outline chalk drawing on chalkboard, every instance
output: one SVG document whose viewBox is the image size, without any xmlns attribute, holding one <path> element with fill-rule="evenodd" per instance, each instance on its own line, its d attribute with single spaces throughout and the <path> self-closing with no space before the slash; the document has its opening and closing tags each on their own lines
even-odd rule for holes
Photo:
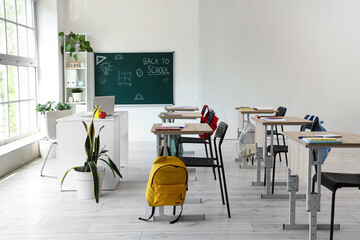
<svg viewBox="0 0 360 240">
<path fill-rule="evenodd" d="M 114 58 L 116 60 L 123 60 L 124 59 L 121 54 L 117 54 Z"/>
<path fill-rule="evenodd" d="M 134 100 L 139 101 L 143 101 L 144 99 L 141 93 L 140 93 L 136 94 L 136 95 L 134 99 Z"/>
<path fill-rule="evenodd" d="M 105 76 L 108 76 L 109 75 L 109 71 L 112 71 L 112 65 L 110 65 L 111 62 L 109 61 L 107 61 L 101 64 L 101 69 L 103 72 Z"/>
<path fill-rule="evenodd" d="M 100 77 L 99 80 L 99 84 L 103 84 L 102 85 L 106 83 L 106 78 L 104 77 Z"/>
<path fill-rule="evenodd" d="M 162 80 L 166 83 L 168 83 L 168 78 L 167 77 Z"/>
<path fill-rule="evenodd" d="M 131 87 L 132 85 L 131 72 L 122 71 L 118 71 L 118 84 L 120 87 L 123 86 L 127 86 Z"/>
<path fill-rule="evenodd" d="M 138 69 L 136 70 L 136 74 L 138 77 L 142 77 L 143 76 L 143 72 L 142 69 Z"/>
<path fill-rule="evenodd" d="M 106 57 L 104 56 L 96 56 L 96 65 L 97 65 L 106 59 Z"/>
</svg>

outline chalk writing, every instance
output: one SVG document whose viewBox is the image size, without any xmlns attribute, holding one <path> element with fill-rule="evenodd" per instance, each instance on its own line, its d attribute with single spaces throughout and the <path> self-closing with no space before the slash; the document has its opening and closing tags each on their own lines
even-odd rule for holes
<svg viewBox="0 0 360 240">
<path fill-rule="evenodd" d="M 143 72 L 142 69 L 138 69 L 136 70 L 136 74 L 138 77 L 142 77 L 143 76 Z"/>
<path fill-rule="evenodd" d="M 141 93 L 140 93 L 136 94 L 136 95 L 134 99 L 136 101 L 143 101 L 144 99 Z"/>
<path fill-rule="evenodd" d="M 104 77 L 100 77 L 99 79 L 99 83 L 102 84 L 102 85 L 106 83 L 106 78 Z"/>
<path fill-rule="evenodd" d="M 131 73 L 131 72 L 122 71 L 118 71 L 118 84 L 121 88 L 123 86 L 127 86 L 131 87 L 132 86 Z"/>
<path fill-rule="evenodd" d="M 116 60 L 123 60 L 124 59 L 121 54 L 117 54 L 114 58 Z"/>
<path fill-rule="evenodd" d="M 96 65 L 97 65 L 106 59 L 106 57 L 104 56 L 96 56 Z"/>
<path fill-rule="evenodd" d="M 108 61 L 106 61 L 102 63 L 100 67 L 106 77 L 107 76 L 109 75 L 109 71 L 112 71 L 112 65 L 110 63 L 112 62 Z"/>
</svg>

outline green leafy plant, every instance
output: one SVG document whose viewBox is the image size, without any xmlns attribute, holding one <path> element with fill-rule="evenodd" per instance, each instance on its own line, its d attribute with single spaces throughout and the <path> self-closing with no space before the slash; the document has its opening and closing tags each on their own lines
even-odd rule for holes
<svg viewBox="0 0 360 240">
<path fill-rule="evenodd" d="M 83 166 L 77 166 L 73 167 L 66 171 L 62 179 L 61 184 L 62 185 L 67 174 L 73 169 L 77 171 L 84 172 L 91 172 L 93 179 L 93 185 L 95 200 L 98 204 L 101 193 L 101 186 L 98 168 L 97 164 L 99 160 L 107 164 L 112 171 L 114 178 L 116 177 L 115 172 L 121 179 L 122 177 L 119 170 L 115 164 L 110 158 L 107 154 L 108 150 L 103 149 L 106 147 L 100 148 L 100 133 L 104 126 L 100 127 L 99 131 L 97 136 L 95 138 L 95 130 L 93 121 L 96 112 L 98 109 L 97 107 L 92 115 L 92 119 L 89 128 L 83 120 L 82 122 L 87 133 L 85 141 L 85 145 L 86 159 Z"/>
<path fill-rule="evenodd" d="M 79 50 L 82 51 L 93 52 L 93 50 L 90 44 L 90 42 L 85 39 L 85 36 L 77 34 L 76 34 L 72 32 L 69 33 L 68 37 L 65 38 L 65 35 L 64 32 L 61 32 L 57 35 L 65 39 L 65 46 L 62 46 L 61 49 L 62 53 L 64 53 L 64 47 L 66 51 L 66 52 L 70 52 L 70 56 L 74 58 L 77 62 L 78 58 L 77 54 L 78 52 L 79 51 L 75 48 L 75 44 L 79 44 Z"/>
<path fill-rule="evenodd" d="M 53 104 L 56 102 L 54 101 L 49 101 L 44 104 L 37 104 L 36 109 L 35 109 L 38 113 L 39 111 L 41 115 L 46 115 L 44 114 L 48 111 L 54 111 Z M 60 102 L 55 106 L 55 110 L 70 110 L 71 108 L 71 106 L 69 104 Z"/>
<path fill-rule="evenodd" d="M 51 106 L 56 102 L 52 101 L 49 101 L 44 104 L 39 104 L 36 106 L 36 110 L 38 113 L 39 111 L 41 115 L 46 115 L 44 114 L 48 111 L 54 111 L 53 107 Z"/>
<path fill-rule="evenodd" d="M 56 110 L 71 110 L 71 106 L 69 104 L 61 102 L 59 102 L 55 107 Z"/>
<path fill-rule="evenodd" d="M 71 92 L 74 93 L 79 93 L 83 92 L 83 89 L 79 88 L 75 88 L 71 89 Z"/>
</svg>

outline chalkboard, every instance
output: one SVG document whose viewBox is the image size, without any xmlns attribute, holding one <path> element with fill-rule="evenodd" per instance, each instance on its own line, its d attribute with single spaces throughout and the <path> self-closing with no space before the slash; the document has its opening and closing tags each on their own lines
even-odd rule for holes
<svg viewBox="0 0 360 240">
<path fill-rule="evenodd" d="M 115 104 L 173 104 L 173 52 L 148 52 L 144 53 L 94 53 L 95 75 L 95 96 L 115 96 Z"/>
</svg>

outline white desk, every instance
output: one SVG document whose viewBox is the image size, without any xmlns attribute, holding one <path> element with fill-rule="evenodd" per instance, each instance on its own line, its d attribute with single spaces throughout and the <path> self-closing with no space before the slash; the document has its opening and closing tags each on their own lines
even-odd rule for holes
<svg viewBox="0 0 360 240">
<path fill-rule="evenodd" d="M 329 224 L 317 224 L 317 212 L 320 212 L 321 194 L 321 160 L 321 151 L 318 151 L 318 155 L 317 160 L 314 159 L 313 154 L 313 150 L 320 149 L 324 147 L 339 148 L 360 148 L 360 135 L 344 132 L 337 132 L 329 131 L 328 134 L 336 134 L 343 137 L 338 139 L 342 141 L 342 143 L 331 143 L 327 142 L 321 143 L 306 143 L 300 140 L 298 136 L 314 136 L 318 134 L 324 134 L 324 132 L 284 132 L 284 135 L 288 137 L 289 141 L 289 159 L 288 182 L 292 182 L 291 178 L 298 176 L 293 173 L 299 174 L 301 178 L 305 179 L 307 184 L 306 197 L 306 209 L 309 213 L 309 224 L 295 224 L 295 215 L 296 211 L 294 195 L 297 190 L 295 186 L 294 191 L 290 185 L 290 201 L 289 216 L 290 224 L 284 224 L 283 228 L 290 230 L 304 229 L 309 228 L 309 239 L 313 240 L 317 240 L 317 229 L 322 230 L 329 229 Z M 317 187 L 313 193 L 312 190 L 312 166 L 316 166 L 317 170 Z M 339 223 L 334 225 L 334 230 L 338 230 L 340 227 Z"/>
<path fill-rule="evenodd" d="M 258 146 L 263 147 L 264 161 L 265 166 L 266 170 L 266 177 L 265 181 L 266 189 L 266 194 L 262 194 L 260 198 L 267 199 L 288 198 L 288 195 L 272 194 L 270 190 L 271 180 L 271 173 L 270 169 L 272 168 L 272 162 L 274 161 L 273 146 L 274 126 L 278 126 L 282 125 L 287 126 L 292 126 L 308 124 L 314 123 L 312 121 L 308 120 L 298 117 L 293 117 L 287 116 L 278 120 L 274 119 L 273 121 L 267 121 L 261 118 L 253 117 L 252 118 L 256 123 L 255 139 Z M 260 186 L 264 184 L 260 181 L 261 172 L 260 174 L 260 159 L 257 159 L 257 182 L 253 182 L 253 186 L 254 185 Z M 267 137 L 268 127 L 270 127 L 271 134 L 270 135 L 270 150 L 271 148 L 270 155 L 267 151 Z M 282 185 L 286 186 L 286 182 L 279 182 L 274 185 Z M 297 196 L 301 198 L 303 196 Z"/>
<path fill-rule="evenodd" d="M 82 117 L 92 113 L 82 113 L 73 115 L 57 120 L 57 130 L 58 152 L 57 156 L 58 166 L 58 175 L 59 188 L 65 171 L 75 166 L 82 166 L 86 159 L 84 144 L 86 136 L 86 132 L 82 122 L 85 121 L 89 125 L 91 121 L 91 117 Z M 105 126 L 100 133 L 100 148 L 104 146 L 108 151 L 108 155 L 114 162 L 120 171 L 120 160 L 123 165 L 128 163 L 128 113 L 123 111 L 121 112 L 115 112 L 113 116 L 108 116 L 104 119 L 94 119 L 95 133 L 97 136 L 98 131 L 101 126 Z M 114 190 L 119 181 L 119 177 L 114 178 L 112 172 L 108 166 L 100 160 L 98 164 L 106 168 L 106 175 L 105 175 L 102 187 L 103 190 Z M 73 179 L 73 171 L 70 171 L 63 184 L 62 190 L 75 190 L 75 183 Z"/>
</svg>

